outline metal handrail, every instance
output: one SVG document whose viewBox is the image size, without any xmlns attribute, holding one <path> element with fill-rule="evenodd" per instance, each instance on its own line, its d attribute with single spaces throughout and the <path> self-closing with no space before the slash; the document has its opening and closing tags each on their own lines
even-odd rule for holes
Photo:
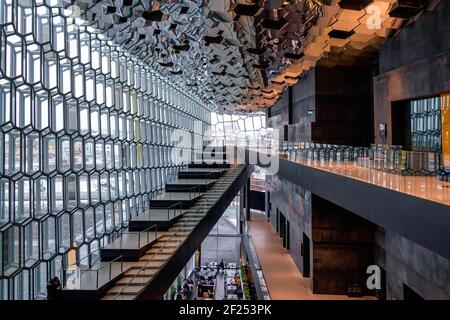
<svg viewBox="0 0 450 320">
<path fill-rule="evenodd" d="M 215 174 L 214 172 L 210 172 L 209 174 L 208 172 L 207 179 L 207 183 L 212 182 L 213 182 L 218 179 L 214 178 L 214 174 Z"/>
<path fill-rule="evenodd" d="M 120 259 L 120 271 L 122 274 L 123 270 L 123 255 L 121 255 L 101 266 L 97 269 L 93 270 L 92 269 L 86 270 L 80 270 L 81 274 L 83 272 L 95 272 L 96 276 L 96 289 L 100 288 L 99 287 L 99 272 L 106 267 L 109 266 L 109 272 L 108 281 L 112 279 L 112 264 Z M 63 287 L 66 287 L 66 278 L 63 282 Z M 65 273 L 68 270 L 64 270 L 64 276 L 65 278 Z M 81 287 L 81 285 L 79 289 L 83 289 Z"/>
<path fill-rule="evenodd" d="M 200 195 L 201 191 L 200 190 L 200 185 L 196 185 L 188 189 L 189 197 L 190 198 L 192 194 L 196 195 L 196 194 Z M 169 194 L 169 200 L 173 200 L 172 197 L 172 193 L 174 196 L 174 197 L 178 194 L 180 194 L 180 192 L 168 192 L 164 190 L 162 190 L 156 193 L 161 195 L 165 192 L 167 194 Z M 195 190 L 198 189 L 198 190 L 196 193 Z"/>
<path fill-rule="evenodd" d="M 215 172 L 210 172 L 206 173 L 206 179 L 205 177 L 206 183 L 208 183 L 215 180 L 214 177 Z M 178 179 L 178 172 L 176 173 L 171 173 L 169 176 L 168 182 L 169 181 L 174 181 Z"/>
<path fill-rule="evenodd" d="M 59 270 L 59 274 L 62 280 L 62 286 L 65 287 L 66 280 L 65 277 L 65 271 L 67 271 L 69 267 L 74 266 L 74 265 L 77 266 L 79 265 L 81 261 L 85 260 L 85 259 L 90 257 L 95 253 L 100 252 L 101 247 L 96 249 L 87 255 L 82 258 L 77 259 L 74 263 L 68 266 L 64 267 L 64 265 L 61 266 Z M 88 265 L 90 269 L 93 263 L 89 260 L 88 261 Z M 79 270 L 82 271 L 87 271 L 85 270 Z M 100 258 L 97 259 L 100 260 Z"/>
<path fill-rule="evenodd" d="M 66 271 L 72 266 L 80 266 L 81 262 L 87 260 L 88 269 L 92 267 L 94 263 L 100 260 L 100 256 L 93 262 L 91 258 L 95 253 L 99 253 L 102 248 L 100 247 L 83 257 L 78 259 L 72 264 L 68 266 L 64 266 L 64 265 L 59 268 L 59 274 L 62 280 L 63 287 L 67 286 L 66 285 Z M 157 237 L 157 225 L 155 224 L 140 232 L 147 232 L 147 243 L 149 238 L 149 229 L 155 227 L 155 237 Z M 134 206 L 130 208 L 130 215 L 133 208 L 139 208 L 139 206 L 143 204 L 150 203 L 151 198 L 138 203 Z M 95 270 L 87 269 L 80 269 L 80 271 L 85 272 L 90 272 Z M 126 234 L 129 232 L 120 232 L 120 234 Z M 138 242 L 140 247 L 140 234 Z M 116 258 L 116 259 L 122 257 L 120 256 Z M 115 259 L 111 261 L 112 263 Z M 122 242 L 121 246 L 122 248 Z M 123 266 L 120 267 L 123 268 Z M 121 240 L 122 241 L 122 237 Z"/>
<path fill-rule="evenodd" d="M 194 186 L 188 189 L 189 195 L 189 200 L 190 200 L 193 193 L 194 197 L 197 195 L 196 191 L 195 193 L 196 188 L 198 190 L 198 195 L 200 195 L 201 191 L 200 193 L 200 185 L 195 185 L 197 186 Z"/>
<path fill-rule="evenodd" d="M 131 285 L 131 284 L 141 272 L 146 269 L 147 266 L 152 262 L 156 255 L 158 255 L 167 244 L 174 236 L 179 235 L 176 231 L 171 238 L 170 236 L 164 243 L 153 255 L 139 270 L 139 271 L 135 273 L 127 283 L 120 290 L 114 297 L 113 300 L 117 300 L 117 297 L 121 296 L 126 288 Z M 181 243 L 181 240 L 177 240 L 178 244 Z"/>
<path fill-rule="evenodd" d="M 149 234 L 151 229 L 155 228 L 155 238 L 157 238 L 157 224 L 154 224 L 147 228 L 142 231 L 131 232 L 129 231 L 123 232 L 121 233 L 120 242 L 120 248 L 122 248 L 122 244 L 123 239 L 122 235 L 126 234 L 135 235 L 133 236 L 137 235 L 138 237 L 138 248 L 141 248 L 141 235 L 142 233 L 146 233 L 147 239 L 147 243 L 149 243 Z"/>
<path fill-rule="evenodd" d="M 166 247 L 170 240 L 172 240 L 176 236 L 180 234 L 176 232 L 173 235 L 167 239 L 163 244 L 147 261 L 131 278 L 119 291 L 114 297 L 113 300 L 115 300 L 120 296 L 122 295 L 125 289 L 129 287 L 134 280 L 142 273 L 151 262 L 153 262 L 155 257 Z M 180 201 L 169 207 L 167 213 L 168 211 L 168 221 L 170 218 L 170 209 L 171 209 L 179 205 L 181 206 L 181 201 Z M 192 190 L 198 189 L 199 195 L 200 193 L 200 185 L 198 185 L 191 188 L 189 188 L 189 198 L 191 198 L 191 194 Z M 214 173 L 211 172 L 207 174 L 207 179 L 206 179 L 208 182 L 208 177 L 212 177 Z M 175 240 L 178 244 L 182 242 L 182 240 Z M 141 289 L 141 291 L 143 290 L 145 289 Z M 206 204 L 202 205 L 205 206 Z M 139 294 L 138 292 L 137 295 Z"/>
<path fill-rule="evenodd" d="M 97 248 L 97 249 L 93 251 L 87 255 L 82 258 L 79 259 L 75 261 L 75 263 L 71 265 L 79 265 L 81 261 L 82 261 L 91 256 L 95 253 L 99 252 L 101 248 Z M 90 261 L 89 263 L 89 267 L 91 267 L 92 263 Z"/>
<path fill-rule="evenodd" d="M 111 280 L 112 269 L 111 267 L 113 262 L 115 262 L 120 259 L 121 261 L 121 265 L 120 263 L 121 268 L 120 269 L 122 274 L 123 270 L 123 255 L 121 255 L 110 261 L 105 265 L 101 266 L 100 268 L 96 269 L 96 275 L 97 273 L 96 280 L 96 288 L 98 288 L 99 278 L 99 271 L 102 270 L 107 264 L 109 267 L 109 276 L 108 280 Z"/>
<path fill-rule="evenodd" d="M 145 204 L 148 203 L 149 203 L 149 207 L 150 207 L 151 199 L 152 198 L 145 200 L 138 203 L 134 206 L 130 208 L 130 219 L 132 217 L 132 213 L 131 212 L 133 209 L 134 208 L 140 208 L 138 207 L 142 204 L 144 204 L 144 213 L 145 211 Z M 136 213 L 135 216 L 137 216 L 140 214 Z M 149 193 L 152 195 L 153 195 L 153 192 Z"/>
<path fill-rule="evenodd" d="M 178 202 L 172 205 L 167 208 L 167 221 L 171 220 L 170 219 L 170 210 L 173 208 L 175 208 L 174 213 L 174 218 L 176 214 L 176 206 L 179 206 L 180 213 L 181 211 L 181 202 L 182 201 Z"/>
</svg>

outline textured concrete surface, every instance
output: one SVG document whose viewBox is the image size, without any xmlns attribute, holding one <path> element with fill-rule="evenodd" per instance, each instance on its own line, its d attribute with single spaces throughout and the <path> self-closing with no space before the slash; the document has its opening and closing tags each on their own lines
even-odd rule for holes
<svg viewBox="0 0 450 320">
<path fill-rule="evenodd" d="M 267 176 L 266 181 L 266 188 L 270 193 L 270 199 L 272 206 L 270 217 L 273 228 L 276 229 L 276 211 L 277 209 L 289 220 L 291 228 L 290 233 L 290 252 L 295 263 L 301 272 L 303 272 L 303 258 L 301 254 L 301 246 L 303 242 L 303 232 L 311 239 L 311 193 L 305 189 L 295 185 L 285 180 L 281 180 L 276 176 Z"/>
<path fill-rule="evenodd" d="M 380 244 L 385 253 L 384 262 L 378 255 L 376 263 L 386 269 L 387 299 L 403 299 L 403 285 L 404 283 L 425 299 L 442 300 L 446 300 L 450 299 L 450 261 L 423 247 L 393 232 L 386 231 L 384 238 L 380 236 Z"/>
<path fill-rule="evenodd" d="M 375 291 L 369 291 L 365 284 L 367 277 L 366 271 L 367 267 L 374 264 L 374 234 L 375 226 L 368 221 L 320 197 L 313 195 L 312 200 L 312 208 L 313 274 L 313 293 L 343 294 L 347 294 L 347 286 L 354 283 L 358 284 L 366 295 L 374 295 Z"/>
<path fill-rule="evenodd" d="M 450 299 L 450 261 L 443 257 L 401 236 L 397 233 L 377 227 L 375 232 L 374 261 L 386 271 L 386 299 L 403 299 L 403 284 L 407 285 L 426 299 Z M 285 215 L 290 222 L 291 232 L 290 254 L 293 261 L 301 272 L 303 272 L 303 260 L 300 249 L 303 239 L 303 231 L 311 239 L 311 227 L 312 215 L 311 192 L 286 180 L 281 180 L 276 176 L 268 176 L 266 180 L 266 189 L 270 193 L 271 213 L 270 211 L 271 221 L 274 230 L 276 225 L 276 213 L 277 209 Z M 443 199 L 438 192 L 422 188 L 423 184 L 418 183 L 416 188 L 412 187 L 416 184 L 407 184 L 410 192 L 415 191 L 424 193 L 423 197 L 434 196 Z M 420 179 L 424 177 L 413 177 Z M 390 181 L 387 185 L 392 185 Z"/>
<path fill-rule="evenodd" d="M 450 80 L 449 76 L 450 70 L 450 39 L 448 35 L 450 31 L 450 0 L 443 0 L 433 12 L 427 12 L 422 15 L 421 19 L 401 30 L 397 36 L 386 41 L 380 49 L 379 56 L 379 75 L 374 78 L 374 124 L 375 128 L 381 123 L 387 123 L 387 137 L 383 138 L 375 133 L 375 142 L 392 144 L 391 102 L 437 95 L 450 91 Z"/>
<path fill-rule="evenodd" d="M 250 234 L 253 240 L 270 295 L 273 300 L 342 300 L 351 298 L 343 295 L 312 294 L 310 287 L 310 280 L 302 276 L 288 251 L 282 247 L 282 241 L 277 235 L 270 223 L 266 221 L 265 217 L 259 218 L 254 217 L 253 220 L 248 222 Z M 362 299 L 375 299 L 372 297 L 363 297 Z"/>
</svg>

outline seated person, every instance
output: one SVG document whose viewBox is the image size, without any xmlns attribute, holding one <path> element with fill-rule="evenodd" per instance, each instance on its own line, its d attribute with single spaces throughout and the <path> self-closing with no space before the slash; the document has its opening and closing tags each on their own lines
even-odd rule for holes
<svg viewBox="0 0 450 320">
<path fill-rule="evenodd" d="M 190 288 L 188 283 L 186 280 L 183 286 L 183 290 L 187 293 L 185 294 L 188 294 Z"/>
</svg>

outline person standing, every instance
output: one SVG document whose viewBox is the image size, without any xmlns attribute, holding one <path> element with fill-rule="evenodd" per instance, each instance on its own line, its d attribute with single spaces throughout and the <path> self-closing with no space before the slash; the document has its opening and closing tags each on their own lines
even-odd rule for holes
<svg viewBox="0 0 450 320">
<path fill-rule="evenodd" d="M 59 300 L 60 296 L 60 291 L 62 290 L 62 286 L 60 281 L 58 277 L 55 276 L 55 277 L 50 280 L 47 284 L 47 288 L 46 286 L 47 292 L 47 300 Z"/>
<path fill-rule="evenodd" d="M 222 258 L 218 266 L 218 270 L 220 270 L 224 271 L 224 263 L 223 258 Z"/>
</svg>

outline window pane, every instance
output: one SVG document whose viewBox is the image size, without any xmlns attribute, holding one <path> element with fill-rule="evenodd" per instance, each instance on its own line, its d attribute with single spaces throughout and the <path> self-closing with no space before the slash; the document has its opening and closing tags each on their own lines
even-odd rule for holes
<svg viewBox="0 0 450 320">
<path fill-rule="evenodd" d="M 189 136 L 201 136 L 208 126 L 210 105 L 203 107 L 204 102 L 182 83 L 174 83 L 155 72 L 150 64 L 136 56 L 91 25 L 80 23 L 70 15 L 68 7 L 61 11 L 56 1 L 22 1 L 0 0 L 0 236 L 2 275 L 5 279 L 0 280 L 0 298 L 27 299 L 46 295 L 46 284 L 49 278 L 59 274 L 62 263 L 75 260 L 109 241 L 113 232 L 126 227 L 130 214 L 130 207 L 143 199 L 148 199 L 151 191 L 163 188 L 167 174 L 176 172 L 181 162 L 181 157 L 172 157 L 173 142 L 169 140 L 174 130 L 181 129 Z M 204 123 L 194 123 L 194 117 L 203 119 Z M 199 150 L 202 146 L 196 142 L 195 149 Z"/>
</svg>

